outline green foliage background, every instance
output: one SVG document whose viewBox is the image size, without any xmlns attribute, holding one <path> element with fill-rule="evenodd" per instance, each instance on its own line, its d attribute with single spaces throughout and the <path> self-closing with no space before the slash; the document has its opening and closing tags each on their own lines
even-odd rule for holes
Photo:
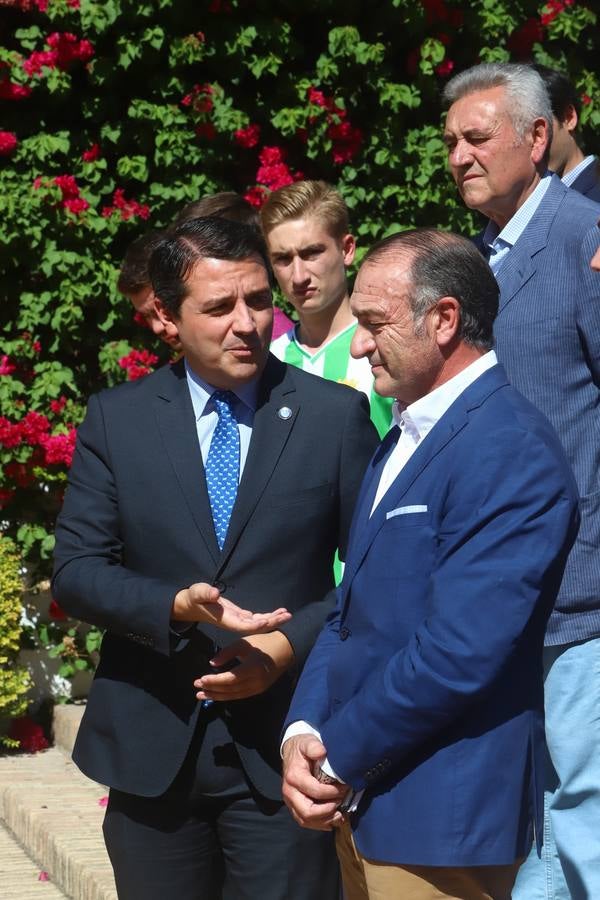
<svg viewBox="0 0 600 900">
<path fill-rule="evenodd" d="M 0 408 L 11 429 L 32 409 L 47 416 L 47 433 L 58 437 L 80 422 L 88 394 L 127 377 L 117 361 L 132 349 L 152 349 L 164 363 L 166 350 L 133 321 L 131 307 L 116 291 L 117 268 L 129 241 L 146 230 L 168 224 L 182 204 L 220 189 L 247 191 L 257 186 L 263 148 L 279 148 L 287 171 L 330 180 L 338 186 L 351 209 L 354 229 L 363 251 L 376 237 L 415 225 L 433 225 L 469 233 L 478 225 L 460 202 L 446 170 L 441 134 L 440 90 L 449 75 L 477 62 L 529 58 L 567 70 L 584 97 L 583 124 L 589 150 L 597 149 L 600 106 L 596 1 L 552 0 L 545 6 L 528 0 L 384 0 L 286 0 L 97 0 L 8 0 L 0 8 L 0 81 L 32 88 L 29 97 L 8 100 L 0 82 L 0 129 L 17 135 L 15 152 L 0 156 L 0 352 L 15 369 L 0 376 Z M 2 528 L 17 541 L 32 580 L 48 575 L 53 522 L 62 497 L 67 468 L 65 461 L 49 462 L 37 437 L 31 434 L 16 445 L 0 437 Z M 34 53 L 48 50 L 47 36 L 58 31 L 91 42 L 93 55 L 28 75 L 22 64 Z M 88 209 L 69 212 L 54 177 L 72 174 Z M 139 205 L 103 216 L 117 189 Z M 242 147 L 234 132 L 251 125 L 261 126 L 257 145 Z M 86 162 L 81 155 L 97 143 L 100 157 Z M 51 411 L 49 403 L 66 397 L 63 408 Z M 351 130 L 340 138 L 342 122 Z"/>
</svg>

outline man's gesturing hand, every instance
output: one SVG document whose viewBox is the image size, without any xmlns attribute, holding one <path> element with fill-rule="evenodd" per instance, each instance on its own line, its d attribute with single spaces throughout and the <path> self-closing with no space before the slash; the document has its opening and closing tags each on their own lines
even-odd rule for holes
<svg viewBox="0 0 600 900">
<path fill-rule="evenodd" d="M 255 613 L 241 608 L 221 595 L 217 588 L 206 583 L 196 583 L 178 592 L 173 602 L 172 617 L 176 621 L 199 622 L 213 624 L 233 632 L 254 634 L 272 631 L 291 618 L 291 614 L 282 607 L 268 613 Z"/>
<path fill-rule="evenodd" d="M 194 682 L 194 686 L 199 689 L 196 695 L 199 700 L 209 699 L 222 702 L 247 698 L 264 692 L 290 667 L 294 659 L 294 654 L 290 643 L 283 633 L 278 630 L 268 634 L 254 634 L 239 640 L 220 651 L 210 662 L 215 669 L 225 666 L 236 660 L 240 662 L 229 671 L 204 675 Z"/>
<path fill-rule="evenodd" d="M 315 766 L 326 757 L 326 749 L 314 735 L 302 734 L 289 738 L 283 746 L 283 798 L 296 821 L 303 827 L 327 831 L 341 824 L 343 817 L 336 809 L 348 792 L 348 786 L 340 782 L 333 784 L 322 784 L 313 774 Z"/>
</svg>

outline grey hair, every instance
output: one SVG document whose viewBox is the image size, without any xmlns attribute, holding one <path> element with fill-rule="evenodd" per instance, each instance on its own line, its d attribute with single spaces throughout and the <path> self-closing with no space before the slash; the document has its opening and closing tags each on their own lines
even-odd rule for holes
<svg viewBox="0 0 600 900">
<path fill-rule="evenodd" d="M 522 140 L 536 118 L 544 118 L 548 127 L 548 148 L 552 140 L 553 113 L 549 96 L 541 76 L 529 65 L 513 63 L 483 63 L 472 67 L 458 74 L 448 81 L 443 92 L 443 100 L 448 107 L 458 100 L 475 92 L 497 87 L 504 87 L 507 97 L 507 111 L 518 137 Z"/>
</svg>

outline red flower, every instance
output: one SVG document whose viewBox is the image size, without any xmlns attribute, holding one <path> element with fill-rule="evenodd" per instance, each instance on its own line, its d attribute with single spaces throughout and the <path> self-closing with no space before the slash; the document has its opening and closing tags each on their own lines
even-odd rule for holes
<svg viewBox="0 0 600 900">
<path fill-rule="evenodd" d="M 589 105 L 592 101 L 590 96 L 584 93 L 581 97 L 581 101 L 583 105 Z"/>
<path fill-rule="evenodd" d="M 8 449 L 19 446 L 22 442 L 23 438 L 21 430 L 20 423 L 11 423 L 6 417 L 0 416 L 0 445 L 1 445 Z"/>
<path fill-rule="evenodd" d="M 79 189 L 75 177 L 72 175 L 61 175 L 55 177 L 53 180 L 55 185 L 57 185 L 61 191 L 63 201 L 69 199 L 75 199 L 79 197 Z"/>
<path fill-rule="evenodd" d="M 0 156 L 9 156 L 14 152 L 18 144 L 17 136 L 12 132 L 4 131 L 0 131 Z"/>
<path fill-rule="evenodd" d="M 16 365 L 10 362 L 10 358 L 6 355 L 3 355 L 0 359 L 0 376 L 5 375 L 11 375 L 16 369 Z"/>
<path fill-rule="evenodd" d="M 526 58 L 530 56 L 534 43 L 542 41 L 544 36 L 544 30 L 540 21 L 536 18 L 530 17 L 524 24 L 510 35 L 507 42 L 507 48 L 519 58 Z"/>
<path fill-rule="evenodd" d="M 104 206 L 101 213 L 102 217 L 110 217 L 118 209 L 122 220 L 128 220 L 135 216 L 139 216 L 140 218 L 145 220 L 149 218 L 150 214 L 150 208 L 144 204 L 140 204 L 136 199 L 126 199 L 123 188 L 117 188 L 113 195 L 112 206 Z"/>
<path fill-rule="evenodd" d="M 361 130 L 352 126 L 347 120 L 337 125 L 331 125 L 327 131 L 327 135 L 332 141 L 332 154 L 334 163 L 341 164 L 348 162 L 358 153 L 363 137 Z"/>
<path fill-rule="evenodd" d="M 39 11 L 44 13 L 47 11 L 48 5 L 49 0 L 33 0 Z"/>
<path fill-rule="evenodd" d="M 79 215 L 86 211 L 89 207 L 88 201 L 81 197 L 68 199 L 63 202 L 63 208 L 76 215 Z"/>
<path fill-rule="evenodd" d="M 47 437 L 50 426 L 50 422 L 46 416 L 31 409 L 19 423 L 21 431 L 22 439 L 31 446 L 42 444 L 43 440 Z"/>
<path fill-rule="evenodd" d="M 127 376 L 128 380 L 135 380 L 145 376 L 151 372 L 151 367 L 158 362 L 158 357 L 154 354 L 146 350 L 140 350 L 132 349 L 130 353 L 123 357 L 119 361 L 119 366 L 127 371 Z"/>
<path fill-rule="evenodd" d="M 15 461 L 8 462 L 4 468 L 4 472 L 7 477 L 12 479 L 18 486 L 24 488 L 29 486 L 35 480 L 31 467 L 24 463 L 19 463 Z"/>
<path fill-rule="evenodd" d="M 67 0 L 67 6 L 72 9 L 79 9 L 80 7 L 80 0 Z"/>
<path fill-rule="evenodd" d="M 260 126 L 256 124 L 251 124 L 244 128 L 238 129 L 234 133 L 234 139 L 239 146 L 246 148 L 251 148 L 257 145 L 260 139 Z"/>
<path fill-rule="evenodd" d="M 63 621 L 68 619 L 69 617 L 58 603 L 53 599 L 51 600 L 48 611 L 50 618 L 56 621 Z"/>
<path fill-rule="evenodd" d="M 264 187 L 256 185 L 258 186 L 251 187 L 244 195 L 244 199 L 254 207 L 259 208 L 263 205 L 267 198 L 268 194 Z"/>
<path fill-rule="evenodd" d="M 35 353 L 38 354 L 41 352 L 41 343 L 37 340 L 32 342 L 32 348 Z"/>
<path fill-rule="evenodd" d="M 11 501 L 14 497 L 15 491 L 11 489 L 4 489 L 0 488 L 0 509 L 5 508 Z"/>
<path fill-rule="evenodd" d="M 453 61 L 449 59 L 447 59 L 435 67 L 435 71 L 438 75 L 443 77 L 449 75 L 453 70 L 455 65 Z"/>
<path fill-rule="evenodd" d="M 542 13 L 540 20 L 542 25 L 546 26 L 552 22 L 565 8 L 565 4 L 559 0 L 548 0 L 548 1 L 543 9 L 547 11 Z"/>
<path fill-rule="evenodd" d="M 10 738 L 19 742 L 20 749 L 30 753 L 34 753 L 48 748 L 49 744 L 40 725 L 36 724 L 29 716 L 25 716 L 11 720 L 9 734 Z"/>
<path fill-rule="evenodd" d="M 191 92 L 183 97 L 180 102 L 182 106 L 187 107 L 193 105 L 193 108 L 196 113 L 207 113 L 211 111 L 213 107 L 213 102 L 210 98 L 213 92 L 212 84 L 206 83 L 201 85 L 194 85 Z"/>
<path fill-rule="evenodd" d="M 46 435 L 40 443 L 43 447 L 45 452 L 44 462 L 46 465 L 57 464 L 63 464 L 70 468 L 76 444 L 76 429 L 72 427 L 67 434 Z"/>
<path fill-rule="evenodd" d="M 46 43 L 56 53 L 56 66 L 65 71 L 73 61 L 87 62 L 94 56 L 94 48 L 90 41 L 85 39 L 79 40 L 74 34 L 66 32 L 56 32 L 48 36 Z"/>
<path fill-rule="evenodd" d="M 328 101 L 325 95 L 322 91 L 310 86 L 307 91 L 307 96 L 310 103 L 324 108 L 328 108 Z"/>
<path fill-rule="evenodd" d="M 198 137 L 204 138 L 208 140 L 214 140 L 216 136 L 216 131 L 215 126 L 210 122 L 198 124 L 195 130 Z"/>
<path fill-rule="evenodd" d="M 91 147 L 83 152 L 81 157 L 83 161 L 90 162 L 97 160 L 101 155 L 101 151 L 100 147 L 98 143 L 94 143 Z"/>
<path fill-rule="evenodd" d="M 60 414 L 66 405 L 67 399 L 64 395 L 60 395 L 62 396 L 57 400 L 50 400 L 50 406 L 51 410 L 56 414 Z"/>
<path fill-rule="evenodd" d="M 143 316 L 140 312 L 136 312 L 133 317 L 133 321 L 138 325 L 146 328 L 150 328 L 150 324 L 144 315 Z"/>
<path fill-rule="evenodd" d="M 29 97 L 31 93 L 31 89 L 28 85 L 23 85 L 12 82 L 6 77 L 0 81 L 0 99 L 15 100 L 20 100 Z"/>
</svg>

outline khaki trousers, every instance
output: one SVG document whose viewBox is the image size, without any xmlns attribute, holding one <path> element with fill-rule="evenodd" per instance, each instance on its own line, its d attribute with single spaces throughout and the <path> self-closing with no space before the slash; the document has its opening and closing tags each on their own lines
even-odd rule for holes
<svg viewBox="0 0 600 900">
<path fill-rule="evenodd" d="M 345 822 L 336 832 L 336 848 L 341 867 L 345 900 L 449 900 L 510 900 L 511 892 L 521 860 L 509 865 L 469 867 L 462 868 L 448 867 L 429 867 L 390 865 L 369 860 L 361 855 L 354 844 L 350 825 Z"/>
</svg>

